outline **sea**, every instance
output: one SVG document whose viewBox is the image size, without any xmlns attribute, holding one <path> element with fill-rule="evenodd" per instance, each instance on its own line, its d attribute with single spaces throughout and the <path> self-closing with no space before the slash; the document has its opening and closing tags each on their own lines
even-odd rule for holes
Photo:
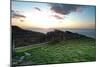
<svg viewBox="0 0 100 67">
<path fill-rule="evenodd" d="M 96 38 L 96 29 L 59 29 L 57 30 L 65 31 L 69 31 L 75 33 L 81 34 L 86 36 L 89 37 Z M 36 28 L 32 29 L 28 29 L 30 30 L 38 32 L 45 33 L 46 35 L 47 32 L 54 31 L 54 29 L 41 29 Z"/>
<path fill-rule="evenodd" d="M 84 35 L 88 37 L 96 38 L 96 29 L 67 29 L 67 31 L 69 31 L 80 34 Z M 66 28 L 65 30 L 63 29 L 61 30 L 66 31 Z"/>
</svg>

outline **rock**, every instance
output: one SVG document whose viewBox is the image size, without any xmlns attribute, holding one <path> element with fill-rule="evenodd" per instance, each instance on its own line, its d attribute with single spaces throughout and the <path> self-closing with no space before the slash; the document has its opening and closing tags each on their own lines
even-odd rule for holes
<svg viewBox="0 0 100 67">
<path fill-rule="evenodd" d="M 24 56 L 22 56 L 21 55 L 20 60 L 22 60 L 26 57 Z"/>
<path fill-rule="evenodd" d="M 25 56 L 31 56 L 31 54 L 26 52 L 25 51 Z"/>
</svg>

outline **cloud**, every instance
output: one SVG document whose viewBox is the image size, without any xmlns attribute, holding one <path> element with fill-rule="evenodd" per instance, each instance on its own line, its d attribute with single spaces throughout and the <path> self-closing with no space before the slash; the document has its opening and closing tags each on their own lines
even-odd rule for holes
<svg viewBox="0 0 100 67">
<path fill-rule="evenodd" d="M 23 22 L 25 21 L 23 20 L 27 17 L 21 14 L 19 13 L 21 12 L 17 11 L 11 10 L 12 14 L 11 13 L 12 19 L 15 18 L 20 21 Z"/>
<path fill-rule="evenodd" d="M 23 15 L 17 14 L 13 14 L 13 18 L 25 18 L 25 16 Z"/>
<path fill-rule="evenodd" d="M 61 4 L 50 4 L 51 6 L 51 10 L 57 13 L 65 15 L 66 14 L 70 14 L 71 12 L 75 12 L 80 9 L 80 6 L 78 5 L 73 5 Z"/>
<path fill-rule="evenodd" d="M 33 8 L 39 11 L 41 11 L 41 9 L 37 7 L 35 7 Z"/>
<path fill-rule="evenodd" d="M 12 11 L 12 18 L 26 18 L 26 16 L 25 16 L 19 13 L 21 12 L 12 10 L 11 13 Z"/>
<path fill-rule="evenodd" d="M 57 19 L 64 19 L 64 18 L 58 15 L 51 15 Z"/>
</svg>

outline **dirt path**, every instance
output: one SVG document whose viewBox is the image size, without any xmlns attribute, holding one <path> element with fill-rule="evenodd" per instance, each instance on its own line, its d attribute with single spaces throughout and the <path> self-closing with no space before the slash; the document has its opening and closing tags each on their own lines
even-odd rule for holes
<svg viewBox="0 0 100 67">
<path fill-rule="evenodd" d="M 18 47 L 14 49 L 16 50 L 24 48 L 30 48 L 34 46 L 35 45 L 30 45 L 28 46 Z M 37 45 L 47 44 L 49 42 L 45 42 L 45 43 L 34 44 Z"/>
</svg>

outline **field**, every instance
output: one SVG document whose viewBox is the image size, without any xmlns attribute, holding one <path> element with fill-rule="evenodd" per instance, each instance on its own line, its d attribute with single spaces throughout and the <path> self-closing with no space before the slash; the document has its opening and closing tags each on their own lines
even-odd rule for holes
<svg viewBox="0 0 100 67">
<path fill-rule="evenodd" d="M 17 49 L 15 51 L 13 54 L 13 59 L 14 63 L 12 64 L 19 65 L 24 65 L 31 64 L 35 65 L 42 64 L 47 64 L 58 63 L 56 64 L 61 63 L 78 62 L 82 62 L 95 61 L 96 59 L 96 46 L 95 39 L 87 38 L 88 39 L 81 38 L 83 39 L 77 39 L 65 40 L 58 42 L 53 42 L 41 44 L 33 44 L 33 45 L 29 47 L 25 47 Z"/>
</svg>

